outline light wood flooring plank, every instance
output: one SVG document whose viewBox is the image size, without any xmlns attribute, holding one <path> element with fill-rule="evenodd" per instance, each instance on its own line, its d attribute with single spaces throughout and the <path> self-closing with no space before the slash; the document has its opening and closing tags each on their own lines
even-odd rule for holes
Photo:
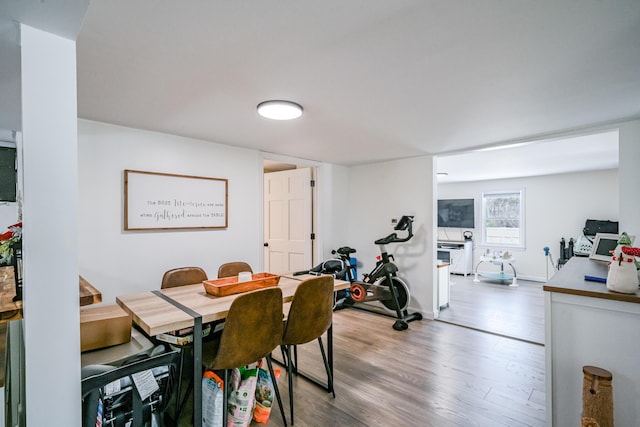
<svg viewBox="0 0 640 427">
<path fill-rule="evenodd" d="M 344 309 L 334 312 L 334 352 L 336 397 L 301 377 L 294 377 L 295 405 L 295 425 L 302 427 L 350 426 L 363 427 L 415 426 L 420 427 L 540 427 L 545 425 L 544 347 L 441 322 L 425 320 L 410 323 L 409 330 L 400 332 L 392 329 L 393 319 L 354 309 Z M 298 347 L 299 368 L 319 378 L 324 378 L 324 370 L 316 341 Z M 289 412 L 286 368 L 281 367 L 280 387 L 287 417 Z M 278 407 L 274 405 L 268 426 L 283 426 Z M 280 351 L 273 354 L 280 359 Z M 190 425 L 184 420 L 179 425 Z"/>
<path fill-rule="evenodd" d="M 301 378 L 294 378 L 296 425 L 303 426 L 464 426 L 543 426 L 545 422 L 544 393 L 544 350 L 542 346 L 489 334 L 440 322 L 426 320 L 411 323 L 408 331 L 399 332 L 392 329 L 392 319 L 353 309 L 345 309 L 334 313 L 334 343 L 336 398 Z M 299 347 L 300 367 L 318 377 L 323 378 L 322 362 L 315 342 Z M 285 402 L 289 399 L 284 370 L 280 383 Z M 283 425 L 275 407 L 269 426 Z"/>
<path fill-rule="evenodd" d="M 467 277 L 456 275 L 451 275 L 450 302 L 449 307 L 441 308 L 439 320 L 476 329 L 540 344 L 544 344 L 544 296 L 542 288 L 543 284 L 538 282 L 519 280 L 517 287 L 508 286 L 509 282 L 494 282 L 482 279 L 478 282 L 473 282 L 473 275 Z"/>
</svg>

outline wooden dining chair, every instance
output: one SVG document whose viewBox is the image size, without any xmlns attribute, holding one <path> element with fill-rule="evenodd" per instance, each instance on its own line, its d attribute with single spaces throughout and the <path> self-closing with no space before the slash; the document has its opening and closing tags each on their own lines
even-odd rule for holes
<svg viewBox="0 0 640 427">
<path fill-rule="evenodd" d="M 322 335 L 328 330 L 332 323 L 332 319 L 334 300 L 334 289 L 333 276 L 320 276 L 305 280 L 298 285 L 289 309 L 288 315 L 284 323 L 284 330 L 281 345 L 284 349 L 288 374 L 288 378 L 291 424 L 294 424 L 293 374 L 295 362 L 292 358 L 292 347 L 310 342 L 316 338 L 319 344 L 326 372 L 328 388 L 335 399 L 335 393 L 333 385 L 333 379 L 322 340 Z"/>
<path fill-rule="evenodd" d="M 279 287 L 270 287 L 238 295 L 231 304 L 226 318 L 225 325 L 220 334 L 213 339 L 203 342 L 202 357 L 203 366 L 210 370 L 224 370 L 224 377 L 225 391 L 223 401 L 223 426 L 227 426 L 228 415 L 227 406 L 227 394 L 228 374 L 229 370 L 254 363 L 265 357 L 285 427 L 287 425 L 279 390 L 272 365 L 271 352 L 280 345 L 282 339 L 283 325 L 283 305 L 282 292 Z"/>
<path fill-rule="evenodd" d="M 248 263 L 244 262 L 230 262 L 221 265 L 218 270 L 218 278 L 237 276 L 241 272 L 253 272 L 252 268 Z"/>
<path fill-rule="evenodd" d="M 202 268 L 190 266 L 188 267 L 184 267 L 176 268 L 166 271 L 163 276 L 161 285 L 161 289 L 165 289 L 175 287 L 200 283 L 207 280 L 207 274 Z"/>
</svg>

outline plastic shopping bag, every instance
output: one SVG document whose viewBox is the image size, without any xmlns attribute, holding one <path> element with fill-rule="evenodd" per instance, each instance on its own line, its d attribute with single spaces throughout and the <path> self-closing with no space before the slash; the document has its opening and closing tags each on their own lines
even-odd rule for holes
<svg viewBox="0 0 640 427">
<path fill-rule="evenodd" d="M 241 379 L 238 388 L 231 390 L 228 399 L 228 426 L 246 427 L 250 424 L 252 417 L 253 407 L 255 400 L 255 391 L 257 379 L 257 370 L 255 367 L 251 369 L 247 368 L 240 368 L 240 375 Z"/>
<path fill-rule="evenodd" d="M 273 381 L 269 372 L 262 367 L 258 371 L 257 382 L 255 394 L 256 403 L 253 413 L 253 420 L 259 423 L 267 424 L 268 422 L 275 395 L 275 390 Z M 276 367 L 274 370 L 275 380 L 277 384 L 280 374 L 280 368 Z"/>
<path fill-rule="evenodd" d="M 224 383 L 217 374 L 211 371 L 205 371 L 203 375 L 202 384 L 202 423 L 203 427 L 222 427 L 223 423 L 223 403 Z"/>
</svg>

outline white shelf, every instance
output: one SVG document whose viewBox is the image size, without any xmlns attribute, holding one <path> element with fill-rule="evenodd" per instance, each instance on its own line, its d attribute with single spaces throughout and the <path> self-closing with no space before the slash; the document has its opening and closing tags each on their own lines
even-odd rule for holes
<svg viewBox="0 0 640 427">
<path fill-rule="evenodd" d="M 465 276 L 472 274 L 473 270 L 473 243 L 471 240 L 463 241 L 446 241 L 442 240 L 437 242 L 438 247 L 437 251 L 438 259 L 450 264 L 450 272 L 454 274 L 461 274 Z"/>
<path fill-rule="evenodd" d="M 449 307 L 450 293 L 449 264 L 437 264 L 438 274 L 438 304 L 439 308 Z"/>
</svg>

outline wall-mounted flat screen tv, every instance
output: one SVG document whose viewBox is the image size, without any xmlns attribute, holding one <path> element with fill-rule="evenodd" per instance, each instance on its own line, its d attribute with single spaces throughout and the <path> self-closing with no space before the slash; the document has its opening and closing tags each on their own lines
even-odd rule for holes
<svg viewBox="0 0 640 427">
<path fill-rule="evenodd" d="M 474 228 L 475 221 L 474 218 L 475 206 L 474 199 L 445 199 L 439 200 L 437 208 L 438 212 L 438 227 L 463 228 Z"/>
</svg>

